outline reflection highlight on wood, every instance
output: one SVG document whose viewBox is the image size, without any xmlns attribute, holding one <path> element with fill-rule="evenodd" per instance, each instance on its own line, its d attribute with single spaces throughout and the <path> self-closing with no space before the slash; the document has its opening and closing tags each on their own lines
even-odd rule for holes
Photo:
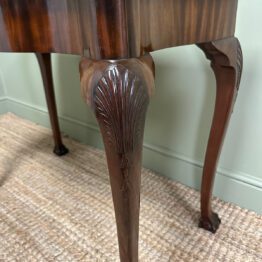
<svg viewBox="0 0 262 262">
<path fill-rule="evenodd" d="M 227 128 L 239 87 L 241 77 L 243 60 L 242 62 L 242 53 L 240 44 L 237 38 L 232 37 L 224 40 L 215 41 L 198 45 L 204 52 L 209 60 L 211 60 L 211 66 L 215 74 L 217 83 L 217 87 L 215 107 L 214 115 L 207 148 L 203 171 L 203 174 L 201 190 L 201 216 L 199 226 L 204 228 L 214 233 L 218 229 L 220 222 L 218 215 L 212 211 L 211 203 L 211 199 L 217 164 L 220 154 Z"/>
<path fill-rule="evenodd" d="M 92 59 L 115 59 L 141 56 L 148 52 L 174 46 L 196 43 L 207 42 L 232 36 L 234 34 L 237 0 L 165 0 L 161 1 L 157 0 L 94 0 L 90 1 L 84 0 L 61 0 L 57 1 L 45 0 L 32 1 L 28 0 L 0 0 L 0 51 L 29 52 L 51 52 L 75 54 L 82 54 L 86 52 Z"/>
<path fill-rule="evenodd" d="M 217 91 L 214 115 L 204 165 L 201 195 L 201 213 L 200 226 L 213 232 L 217 230 L 220 220 L 211 207 L 211 197 L 216 167 L 229 119 L 237 93 L 242 69 L 242 55 L 239 41 L 234 37 L 237 6 L 238 0 L 73 0 L 0 0 L 0 52 L 36 52 L 40 63 L 56 144 L 61 144 L 51 79 L 50 53 L 79 54 L 84 57 L 80 63 L 81 81 L 81 89 L 86 102 L 93 108 L 101 130 L 105 146 L 116 216 L 121 262 L 138 261 L 138 238 L 140 187 L 140 178 L 144 122 L 147 108 L 154 84 L 154 64 L 149 52 L 178 45 L 197 44 L 211 61 L 217 82 Z"/>
<path fill-rule="evenodd" d="M 138 240 L 140 193 L 140 181 L 142 150 L 145 117 L 150 95 L 152 92 L 154 80 L 154 65 L 151 56 L 148 55 L 138 59 L 131 59 L 115 61 L 92 61 L 86 58 L 83 59 L 80 65 L 81 79 L 81 84 L 86 101 L 91 105 L 98 121 L 103 138 L 106 152 L 116 217 L 121 261 L 138 261 Z"/>
</svg>

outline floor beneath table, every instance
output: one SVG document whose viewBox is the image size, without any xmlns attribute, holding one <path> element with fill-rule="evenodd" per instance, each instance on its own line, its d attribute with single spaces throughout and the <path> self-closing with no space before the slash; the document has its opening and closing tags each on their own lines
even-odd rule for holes
<svg viewBox="0 0 262 262">
<path fill-rule="evenodd" d="M 70 154 L 60 158 L 52 154 L 52 140 L 50 130 L 10 114 L 0 116 L 0 261 L 118 261 L 118 248 L 112 200 L 104 152 L 78 143 L 65 137 L 64 141 L 70 150 Z M 262 217 L 254 213 L 240 208 L 234 205 L 214 199 L 214 208 L 223 220 L 218 232 L 214 235 L 197 227 L 199 212 L 199 193 L 178 183 L 159 176 L 148 170 L 144 169 L 142 175 L 141 209 L 140 224 L 140 239 L 139 243 L 140 261 L 242 261 L 262 261 Z"/>
</svg>

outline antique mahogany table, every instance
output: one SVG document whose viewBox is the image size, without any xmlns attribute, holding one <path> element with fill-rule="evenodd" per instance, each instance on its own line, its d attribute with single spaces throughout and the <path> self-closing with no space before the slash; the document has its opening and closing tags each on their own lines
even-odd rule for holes
<svg viewBox="0 0 262 262">
<path fill-rule="evenodd" d="M 211 196 L 216 167 L 227 126 L 239 86 L 242 68 L 242 54 L 239 42 L 234 36 L 237 5 L 237 0 L 0 0 L 0 52 L 35 52 L 40 65 L 55 144 L 54 152 L 60 156 L 69 152 L 62 143 L 58 124 L 52 78 L 50 53 L 77 54 L 83 56 L 80 66 L 81 85 L 84 98 L 94 111 L 102 133 L 106 152 L 116 218 L 121 262 L 138 261 L 138 242 L 141 156 L 145 116 L 150 97 L 154 88 L 154 64 L 149 52 L 169 47 L 190 44 L 196 44 L 206 55 L 209 60 L 216 77 L 217 89 L 214 115 L 204 164 L 201 194 L 201 214 L 199 226 L 212 232 L 216 231 L 220 223 L 218 215 L 211 210 Z"/>
</svg>

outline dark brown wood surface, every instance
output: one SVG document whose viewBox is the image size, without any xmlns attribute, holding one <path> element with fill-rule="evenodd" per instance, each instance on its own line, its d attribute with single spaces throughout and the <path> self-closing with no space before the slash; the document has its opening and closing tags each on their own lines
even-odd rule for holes
<svg viewBox="0 0 262 262">
<path fill-rule="evenodd" d="M 144 129 L 145 117 L 150 95 L 154 86 L 154 64 L 150 55 L 136 59 L 131 59 L 116 61 L 94 61 L 84 58 L 80 64 L 81 80 L 82 90 L 86 101 L 92 106 L 100 127 L 105 147 L 109 171 L 118 232 L 119 248 L 121 261 L 125 262 L 138 261 L 139 208 L 140 204 L 140 181 L 143 137 Z"/>
<path fill-rule="evenodd" d="M 0 51 L 27 52 L 51 52 L 75 54 L 81 54 L 85 53 L 93 59 L 115 59 L 133 57 L 138 57 L 148 52 L 174 46 L 188 44 L 206 42 L 233 36 L 235 27 L 237 0 L 109 0 L 0 0 Z"/>
<path fill-rule="evenodd" d="M 185 44 L 197 44 L 210 60 L 216 77 L 217 87 L 215 110 L 204 165 L 201 193 L 201 211 L 200 226 L 212 232 L 216 231 L 220 223 L 218 215 L 212 211 L 211 199 L 216 167 L 229 120 L 240 82 L 242 67 L 242 54 L 239 42 L 234 36 L 237 5 L 237 0 L 0 0 L 0 52 L 36 52 L 42 73 L 48 106 L 56 145 L 63 147 L 59 131 L 52 80 L 50 57 L 51 52 L 85 55 L 80 65 L 82 92 L 87 103 L 92 106 L 100 127 L 105 146 L 116 216 L 121 262 L 138 262 L 138 236 L 140 192 L 140 175 L 144 124 L 147 106 L 154 84 L 154 64 L 147 52 Z"/>
<path fill-rule="evenodd" d="M 201 216 L 199 226 L 204 228 L 214 233 L 219 228 L 220 220 L 217 214 L 212 211 L 211 204 L 212 191 L 213 187 L 217 164 L 230 117 L 231 115 L 238 91 L 242 72 L 242 53 L 239 41 L 234 37 L 222 40 L 210 42 L 198 45 L 203 51 L 211 62 L 211 66 L 215 74 L 217 85 L 215 108 L 211 130 L 208 143 L 203 171 L 203 174 L 201 190 Z"/>
<path fill-rule="evenodd" d="M 51 54 L 49 53 L 44 54 L 42 53 L 36 53 L 36 55 L 39 65 L 41 74 L 43 81 L 44 88 L 46 100 L 47 105 L 49 114 L 50 121 L 53 133 L 54 143 L 55 144 L 53 152 L 57 155 L 60 156 L 64 155 L 68 153 L 68 149 L 63 145 L 61 136 L 57 114 L 55 95 L 53 84 L 52 70 L 51 63 Z"/>
</svg>

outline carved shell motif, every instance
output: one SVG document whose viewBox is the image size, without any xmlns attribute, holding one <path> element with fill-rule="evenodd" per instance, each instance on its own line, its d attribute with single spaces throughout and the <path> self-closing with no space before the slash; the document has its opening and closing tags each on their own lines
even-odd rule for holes
<svg viewBox="0 0 262 262">
<path fill-rule="evenodd" d="M 228 40 L 220 40 L 221 42 L 225 41 L 229 41 L 229 46 L 231 43 L 231 49 L 235 50 L 236 47 L 236 58 L 230 61 L 228 53 L 230 53 L 225 49 L 224 51 L 223 46 L 220 50 L 217 46 L 212 43 L 210 43 L 198 44 L 198 45 L 203 51 L 208 59 L 211 60 L 211 64 L 212 66 L 217 64 L 220 66 L 227 67 L 231 67 L 235 69 L 236 73 L 236 88 L 239 89 L 240 82 L 242 73 L 243 64 L 243 60 L 241 47 L 239 42 L 235 37 L 231 42 Z"/>
<path fill-rule="evenodd" d="M 95 88 L 93 90 L 93 100 L 96 116 L 100 125 L 106 133 L 104 137 L 108 143 L 115 146 L 117 153 L 123 156 L 134 151 L 137 144 L 142 141 L 145 115 L 148 103 L 149 103 L 149 97 L 147 89 L 142 79 L 127 68 L 120 64 L 111 64 L 103 74 Z"/>
</svg>

